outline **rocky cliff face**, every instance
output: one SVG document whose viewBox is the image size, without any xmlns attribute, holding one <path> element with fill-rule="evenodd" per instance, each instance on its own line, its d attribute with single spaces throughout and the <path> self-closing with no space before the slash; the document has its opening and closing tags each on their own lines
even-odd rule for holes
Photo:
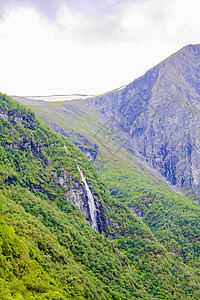
<svg viewBox="0 0 200 300">
<path fill-rule="evenodd" d="M 56 171 L 51 172 L 53 176 L 55 181 L 63 188 L 67 188 L 67 190 L 64 194 L 63 200 L 69 201 L 71 203 L 80 209 L 84 214 L 87 220 L 91 222 L 91 215 L 89 201 L 88 193 L 87 192 L 85 186 L 71 176 L 68 175 L 64 169 L 63 169 L 58 172 Z M 104 232 L 107 230 L 106 219 L 104 215 L 104 208 L 102 204 L 97 198 L 93 196 L 95 208 L 96 210 L 96 215 L 95 217 L 97 225 L 96 231 L 101 232 L 99 233 Z"/>
<path fill-rule="evenodd" d="M 129 140 L 124 145 L 128 145 L 129 150 L 141 159 L 143 159 L 156 169 L 172 184 L 183 190 L 191 189 L 195 192 L 198 198 L 200 197 L 199 186 L 200 188 L 200 153 L 199 149 L 200 143 L 200 45 L 189 45 L 173 55 L 121 90 L 117 90 L 95 98 L 87 100 L 89 105 L 90 109 L 98 110 L 107 121 L 107 126 L 111 125 L 122 134 L 128 134 Z"/>
</svg>

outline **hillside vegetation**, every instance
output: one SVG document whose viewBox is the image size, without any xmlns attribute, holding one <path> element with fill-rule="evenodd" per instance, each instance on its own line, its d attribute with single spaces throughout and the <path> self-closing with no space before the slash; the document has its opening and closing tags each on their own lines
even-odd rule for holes
<svg viewBox="0 0 200 300">
<path fill-rule="evenodd" d="M 174 197 L 164 191 L 155 198 L 156 189 L 150 195 L 148 183 L 143 189 L 136 183 L 131 187 L 126 180 L 120 177 L 122 173 L 117 165 L 113 173 L 108 166 L 101 173 L 109 185 L 109 189 L 99 174 L 95 165 L 85 158 L 84 154 L 66 138 L 54 132 L 38 119 L 33 112 L 1 93 L 0 98 L 0 248 L 0 299 L 28 299 L 140 299 L 200 299 L 200 286 L 198 260 L 198 227 L 193 226 L 199 211 L 199 207 L 185 199 Z M 102 206 L 102 221 L 105 226 L 101 234 L 93 230 L 85 216 L 77 207 L 72 205 L 65 196 L 70 189 L 82 184 L 77 165 L 81 168 L 93 194 Z M 143 209 L 145 216 L 142 221 L 131 212 L 130 208 L 137 204 L 137 209 Z M 174 208 L 164 212 L 161 206 L 162 199 L 165 205 L 174 203 Z M 188 259 L 183 255 L 174 255 L 169 251 L 177 251 L 187 250 Z M 189 234 L 185 223 L 188 215 L 193 221 Z M 175 247 L 168 244 L 167 237 L 168 232 L 173 236 Z M 181 207 L 179 216 L 176 207 Z M 188 247 L 196 241 L 195 247 Z M 182 242 L 185 247 L 178 249 Z M 146 213 L 144 206 L 150 208 Z M 115 172 L 115 186 L 113 176 Z M 65 185 L 61 184 L 65 180 Z"/>
</svg>

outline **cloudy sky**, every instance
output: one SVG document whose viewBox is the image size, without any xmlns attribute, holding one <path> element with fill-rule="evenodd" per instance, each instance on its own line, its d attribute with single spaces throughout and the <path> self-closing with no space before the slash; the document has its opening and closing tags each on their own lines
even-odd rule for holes
<svg viewBox="0 0 200 300">
<path fill-rule="evenodd" d="M 142 75 L 150 68 L 181 48 L 188 44 L 200 44 L 200 20 L 199 16 L 200 6 L 200 0 L 0 0 L 0 91 L 10 95 L 42 95 L 78 93 L 87 94 L 96 94 L 117 88 L 130 82 Z"/>
</svg>

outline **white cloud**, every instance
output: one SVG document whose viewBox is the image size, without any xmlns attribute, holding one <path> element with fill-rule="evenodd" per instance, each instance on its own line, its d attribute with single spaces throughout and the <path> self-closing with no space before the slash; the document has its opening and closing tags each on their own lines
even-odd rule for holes
<svg viewBox="0 0 200 300">
<path fill-rule="evenodd" d="M 200 23 L 199 13 L 200 9 L 200 2 L 197 0 L 189 0 L 191 1 L 183 0 L 177 0 L 170 3 L 170 7 L 167 8 L 171 10 L 171 12 L 168 23 L 166 25 L 166 29 L 167 37 L 179 43 L 188 43 L 189 40 L 190 42 L 191 43 L 199 43 L 200 41 L 200 37 L 199 33 Z"/>
<path fill-rule="evenodd" d="M 76 0 L 62 10 L 65 1 L 61 0 L 59 8 L 55 8 L 55 14 L 51 21 L 50 17 L 53 13 L 53 1 L 51 3 L 49 11 L 45 13 L 44 1 L 35 1 L 34 11 L 31 5 L 8 10 L 6 16 L 4 13 L 4 20 L 0 24 L 0 61 L 1 69 L 0 73 L 1 91 L 10 94 L 34 94 L 86 93 L 98 93 L 113 89 L 130 82 L 171 54 L 187 44 L 200 42 L 199 32 L 200 24 L 199 12 L 200 4 L 198 0 L 162 0 L 134 1 L 106 1 L 99 3 L 98 7 L 91 6 L 92 0 L 84 2 Z M 14 5 L 15 1 L 8 0 Z M 29 4 L 34 2 L 29 0 Z M 80 9 L 77 8 L 80 3 Z"/>
</svg>

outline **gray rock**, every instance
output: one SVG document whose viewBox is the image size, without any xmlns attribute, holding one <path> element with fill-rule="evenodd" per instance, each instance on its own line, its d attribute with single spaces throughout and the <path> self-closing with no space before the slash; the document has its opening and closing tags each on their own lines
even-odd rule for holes
<svg viewBox="0 0 200 300">
<path fill-rule="evenodd" d="M 131 153 L 143 160 L 156 169 L 173 185 L 179 188 L 179 190 L 191 190 L 195 192 L 198 198 L 200 197 L 200 153 L 199 149 L 200 143 L 200 45 L 190 45 L 185 47 L 155 67 L 150 70 L 143 76 L 128 85 L 124 88 L 87 100 L 88 104 L 86 107 L 98 111 L 106 121 L 106 126 L 114 128 L 120 135 L 127 134 L 129 138 L 124 145 Z"/>
</svg>

